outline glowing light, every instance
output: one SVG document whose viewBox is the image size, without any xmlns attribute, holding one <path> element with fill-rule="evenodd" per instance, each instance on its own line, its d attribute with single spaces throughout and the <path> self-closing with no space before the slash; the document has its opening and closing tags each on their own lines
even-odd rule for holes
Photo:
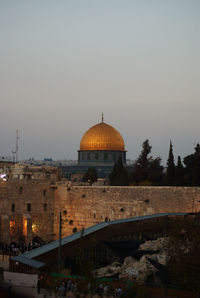
<svg viewBox="0 0 200 298">
<path fill-rule="evenodd" d="M 32 226 L 32 230 L 34 233 L 37 229 L 36 223 L 35 225 L 33 222 Z"/>
<path fill-rule="evenodd" d="M 15 221 L 10 221 L 10 228 L 13 228 L 15 225 Z"/>
<path fill-rule="evenodd" d="M 24 218 L 23 223 L 23 235 L 26 236 L 27 236 L 27 219 Z"/>
<path fill-rule="evenodd" d="M 7 181 L 7 176 L 4 172 L 3 174 L 0 174 L 0 179 L 4 180 L 2 181 Z"/>
<path fill-rule="evenodd" d="M 35 223 L 32 223 L 32 231 L 33 233 L 37 233 L 37 232 L 39 229 L 39 225 Z"/>
</svg>

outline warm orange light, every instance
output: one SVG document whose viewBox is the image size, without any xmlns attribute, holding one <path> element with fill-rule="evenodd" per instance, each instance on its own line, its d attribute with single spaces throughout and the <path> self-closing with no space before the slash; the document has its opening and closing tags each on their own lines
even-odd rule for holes
<svg viewBox="0 0 200 298">
<path fill-rule="evenodd" d="M 15 225 L 15 221 L 10 221 L 10 227 L 11 229 L 14 228 Z"/>
<path fill-rule="evenodd" d="M 37 225 L 33 223 L 32 226 L 32 231 L 35 233 L 37 230 Z"/>
<path fill-rule="evenodd" d="M 27 234 L 27 220 L 25 217 L 23 220 L 23 235 L 26 236 Z"/>
</svg>

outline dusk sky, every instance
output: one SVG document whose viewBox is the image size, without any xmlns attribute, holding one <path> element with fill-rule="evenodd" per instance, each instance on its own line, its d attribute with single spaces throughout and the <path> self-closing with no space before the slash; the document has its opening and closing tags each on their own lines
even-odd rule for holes
<svg viewBox="0 0 200 298">
<path fill-rule="evenodd" d="M 0 141 L 0 156 L 12 156 L 11 151 L 15 149 L 16 130 L 18 127 L 20 136 L 19 149 L 19 160 L 33 158 L 76 159 L 81 137 L 87 129 L 101 121 L 101 113 L 104 112 L 104 121 L 115 127 L 123 136 L 127 152 L 127 158 L 136 159 L 141 151 L 142 142 L 148 138 L 154 156 L 161 156 L 164 165 L 168 155 L 170 138 L 174 146 L 175 162 L 178 155 L 185 156 L 193 152 L 195 144 L 200 140 L 200 0 L 53 0 L 0 0 Z"/>
</svg>

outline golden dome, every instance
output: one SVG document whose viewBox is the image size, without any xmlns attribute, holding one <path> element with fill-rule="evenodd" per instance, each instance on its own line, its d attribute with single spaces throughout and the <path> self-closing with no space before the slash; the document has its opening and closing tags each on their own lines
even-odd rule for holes
<svg viewBox="0 0 200 298">
<path fill-rule="evenodd" d="M 80 151 L 89 150 L 106 150 L 121 151 L 125 151 L 125 148 L 124 141 L 122 137 L 118 131 L 113 127 L 112 126 L 107 124 L 102 121 L 102 122 L 95 125 L 88 130 L 86 132 L 83 136 L 80 143 Z"/>
</svg>

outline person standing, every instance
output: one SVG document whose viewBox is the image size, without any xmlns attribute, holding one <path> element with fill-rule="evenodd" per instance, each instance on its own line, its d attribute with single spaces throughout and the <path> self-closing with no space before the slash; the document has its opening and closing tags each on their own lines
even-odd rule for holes
<svg viewBox="0 0 200 298">
<path fill-rule="evenodd" d="M 37 293 L 40 294 L 40 285 L 41 287 L 40 283 L 40 279 L 38 279 L 37 286 Z"/>
<path fill-rule="evenodd" d="M 11 280 L 9 280 L 8 285 L 8 290 L 10 294 L 12 290 L 12 284 Z"/>
</svg>

